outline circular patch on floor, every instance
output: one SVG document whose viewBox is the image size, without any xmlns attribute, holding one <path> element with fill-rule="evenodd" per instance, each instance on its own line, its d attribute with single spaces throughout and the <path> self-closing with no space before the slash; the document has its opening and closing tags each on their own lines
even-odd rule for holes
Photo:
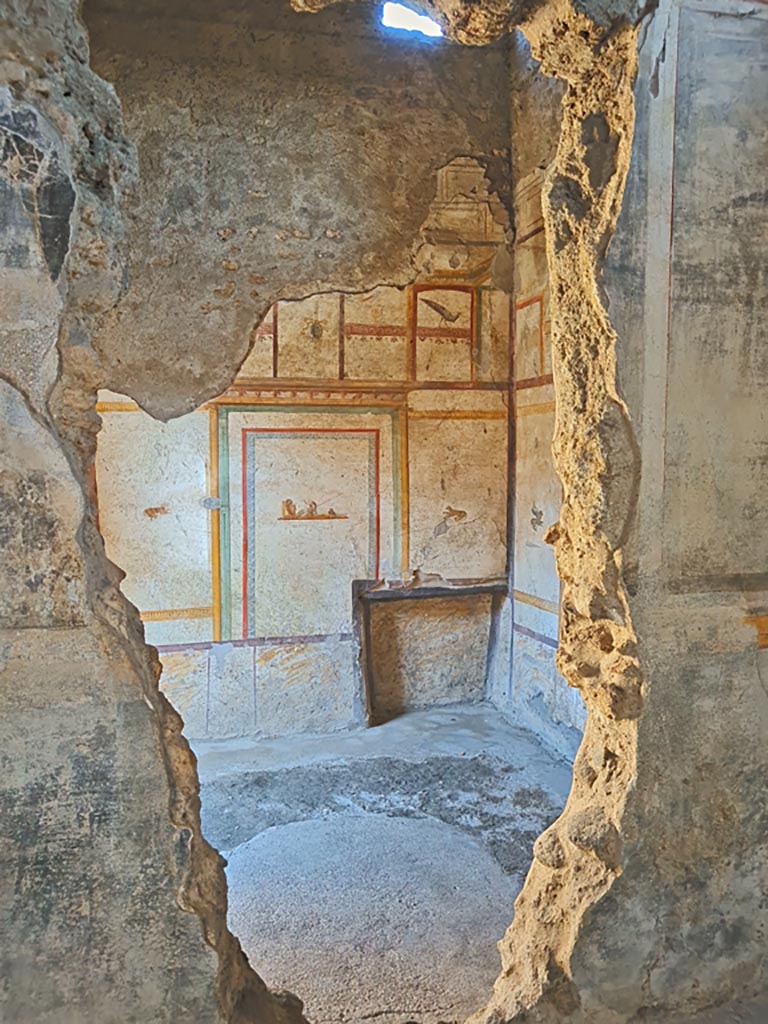
<svg viewBox="0 0 768 1024">
<path fill-rule="evenodd" d="M 510 922 L 520 881 L 506 874 L 481 844 L 456 828 L 431 819 L 403 819 L 371 814 L 339 814 L 325 819 L 301 821 L 268 829 L 229 853 L 229 922 L 257 971 L 273 989 L 289 989 L 304 1000 L 306 1016 L 315 1024 L 382 1017 L 387 1023 L 461 1021 L 487 1001 L 501 964 L 496 946 Z"/>
</svg>

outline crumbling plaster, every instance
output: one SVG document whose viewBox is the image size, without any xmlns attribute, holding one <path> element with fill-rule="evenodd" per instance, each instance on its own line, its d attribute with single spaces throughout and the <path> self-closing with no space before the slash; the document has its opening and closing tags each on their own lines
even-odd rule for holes
<svg viewBox="0 0 768 1024">
<path fill-rule="evenodd" d="M 68 477 L 55 451 L 37 478 L 54 530 L 42 539 L 12 532 L 6 565 L 24 574 L 32 551 L 76 545 L 84 596 L 62 619 L 46 588 L 30 585 L 27 606 L 46 628 L 33 629 L 16 604 L 3 609 L 5 769 L 2 799 L 25 812 L 14 820 L 2 861 L 12 899 L 3 928 L 4 1013 L 12 1021 L 201 1021 L 299 1020 L 297 1003 L 271 996 L 246 964 L 226 925 L 222 864 L 200 835 L 196 771 L 177 717 L 157 691 L 157 664 L 143 643 L 138 617 L 118 592 L 119 573 L 104 559 L 89 485 L 98 423 L 94 410 L 96 388 L 107 383 L 169 416 L 195 404 L 204 363 L 194 357 L 165 377 L 137 323 L 118 354 L 109 349 L 115 305 L 124 287 L 125 233 L 123 185 L 136 168 L 113 91 L 89 70 L 84 31 L 71 4 L 7 5 L 2 30 L 5 90 L 4 126 L 22 137 L 36 161 L 64 168 L 75 194 L 67 253 L 52 287 L 41 283 L 38 308 L 52 311 L 38 324 L 7 307 L 1 372 L 13 418 L 39 437 L 37 458 L 51 445 L 66 456 Z M 667 752 L 645 736 L 638 765 L 638 728 L 649 670 L 655 675 L 656 708 L 647 728 L 680 729 L 691 701 L 662 674 L 679 652 L 660 622 L 628 592 L 622 573 L 622 550 L 630 538 L 639 484 L 639 449 L 626 407 L 616 390 L 615 337 L 600 299 L 596 270 L 618 216 L 632 137 L 636 9 L 597 4 L 586 12 L 554 0 L 531 15 L 523 28 L 546 72 L 567 80 L 561 140 L 547 189 L 548 252 L 553 290 L 553 364 L 559 403 L 555 455 L 565 490 L 563 515 L 551 534 L 564 587 L 560 669 L 584 694 L 591 712 L 565 815 L 537 842 L 536 857 L 502 948 L 504 967 L 489 1008 L 477 1019 L 611 1022 L 628 1021 L 645 1006 L 689 1010 L 728 997 L 735 985 L 754 990 L 761 978 L 756 938 L 734 927 L 711 980 L 674 941 L 689 913 L 703 913 L 702 937 L 719 892 L 691 875 L 691 862 L 705 852 L 713 869 L 740 854 L 724 898 L 759 885 L 759 821 L 739 839 L 739 819 L 712 835 L 703 823 L 695 842 L 675 847 L 672 827 L 654 848 L 648 837 L 680 807 L 701 806 L 713 796 L 699 783 L 690 795 L 698 746 L 685 747 L 685 776 L 664 775 L 665 787 L 655 788 L 654 763 Z M 501 34 L 528 10 L 447 1 L 439 8 L 459 40 L 476 43 Z M 39 205 L 22 203 L 10 236 L 23 238 L 25 256 L 6 254 L 5 264 L 38 275 L 53 266 L 39 224 Z M 661 880 L 670 904 L 680 892 L 699 887 L 702 895 L 669 920 L 651 897 Z M 642 938 L 642 970 L 664 965 L 667 983 L 660 996 L 631 965 Z M 221 359 L 225 384 L 246 352 L 238 340 Z M 739 662 L 752 674 L 755 653 L 747 651 L 745 628 Z M 616 947 L 628 907 L 632 942 Z M 36 354 L 20 372 L 16 354 L 32 345 Z M 263 288 L 270 301 L 286 286 L 277 277 Z M 637 662 L 636 628 L 641 619 L 648 629 Z M 698 969 L 694 990 L 674 969 Z M 3 168 L 15 188 L 18 163 Z M 725 817 L 733 810 L 724 791 L 719 802 Z M 54 501 L 54 486 L 66 489 L 66 502 Z M 741 738 L 751 751 L 755 735 L 746 729 Z M 59 370 L 49 345 L 58 336 Z M 147 360 L 152 379 L 134 369 Z"/>
<path fill-rule="evenodd" d="M 169 418 L 223 392 L 249 351 L 251 330 L 275 300 L 331 291 L 364 291 L 377 284 L 404 284 L 414 278 L 414 246 L 435 194 L 437 170 L 459 155 L 473 156 L 487 168 L 495 190 L 508 190 L 507 102 L 498 85 L 505 71 L 502 45 L 475 52 L 440 40 L 426 45 L 387 39 L 370 7 L 326 11 L 311 20 L 295 13 L 281 0 L 179 4 L 88 0 L 85 6 L 95 68 L 119 90 L 129 137 L 137 143 L 142 187 L 133 191 L 126 207 L 129 288 L 95 342 L 110 389 L 131 395 L 157 418 Z M 166 383 L 158 396 L 157 378 L 164 373 Z"/>
</svg>

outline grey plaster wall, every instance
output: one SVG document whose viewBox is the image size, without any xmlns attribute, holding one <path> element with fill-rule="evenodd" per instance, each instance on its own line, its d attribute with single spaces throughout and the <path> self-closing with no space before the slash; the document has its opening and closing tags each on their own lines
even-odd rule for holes
<svg viewBox="0 0 768 1024">
<path fill-rule="evenodd" d="M 725 1 L 716 4 L 664 3 L 644 36 L 636 90 L 637 122 L 627 193 L 605 269 L 605 283 L 617 332 L 619 377 L 641 448 L 642 478 L 624 569 L 647 682 L 646 708 L 640 722 L 637 784 L 628 802 L 625 871 L 591 917 L 594 930 L 575 972 L 591 988 L 602 988 L 606 1007 L 621 1015 L 631 989 L 641 985 L 657 1008 L 692 1007 L 760 991 L 765 986 L 768 823 L 765 806 L 768 655 L 749 619 L 768 607 L 768 532 L 766 528 L 766 452 L 768 448 L 768 340 L 766 336 L 768 204 L 762 182 L 768 157 L 768 18 L 762 7 Z M 619 913 L 626 924 L 622 935 L 609 934 L 608 920 Z M 641 884 L 651 870 L 656 884 Z"/>
<path fill-rule="evenodd" d="M 502 44 L 474 52 L 451 42 L 390 33 L 378 26 L 379 7 L 368 5 L 306 17 L 280 1 L 169 4 L 157 1 L 87 0 L 84 13 L 91 32 L 94 67 L 119 91 L 129 132 L 138 148 L 141 183 L 129 210 L 131 252 L 128 291 L 107 330 L 97 339 L 111 388 L 130 394 L 154 414 L 166 418 L 221 392 L 248 351 L 249 333 L 274 299 L 328 290 L 362 290 L 379 283 L 405 283 L 414 276 L 410 255 L 435 193 L 437 169 L 459 155 L 474 155 L 489 168 L 497 188 L 507 188 L 508 111 L 503 88 L 504 52 Z M 158 374 L 167 374 L 161 400 L 154 391 Z"/>
</svg>

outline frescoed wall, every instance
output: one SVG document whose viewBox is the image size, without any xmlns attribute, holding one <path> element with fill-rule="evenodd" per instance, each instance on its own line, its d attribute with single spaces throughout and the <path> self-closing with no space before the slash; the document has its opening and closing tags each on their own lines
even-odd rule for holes
<svg viewBox="0 0 768 1024">
<path fill-rule="evenodd" d="M 163 688 L 183 715 L 188 736 L 205 738 L 337 729 L 362 721 L 365 711 L 352 599 L 352 580 L 408 582 L 413 573 L 460 588 L 482 580 L 506 580 L 511 299 L 498 284 L 495 262 L 506 252 L 505 215 L 475 160 L 456 159 L 439 173 L 436 199 L 414 255 L 419 277 L 409 288 L 381 287 L 360 295 L 325 294 L 294 302 L 278 302 L 253 330 L 251 350 L 230 390 L 196 412 L 163 425 L 120 396 L 102 393 L 98 472 L 100 523 L 110 557 L 127 572 L 123 590 L 141 611 L 148 641 L 157 646 L 164 666 Z M 385 627 L 399 654 L 386 676 L 388 692 L 405 694 L 404 707 L 440 702 L 451 697 L 403 678 L 413 644 L 413 663 L 442 678 L 448 644 L 423 644 L 431 601 L 401 600 Z M 467 670 L 449 688 L 456 699 L 484 699 L 489 656 L 497 658 L 490 601 L 473 601 L 470 634 L 462 600 L 447 600 L 439 618 L 446 642 L 453 631 L 466 649 Z"/>
</svg>

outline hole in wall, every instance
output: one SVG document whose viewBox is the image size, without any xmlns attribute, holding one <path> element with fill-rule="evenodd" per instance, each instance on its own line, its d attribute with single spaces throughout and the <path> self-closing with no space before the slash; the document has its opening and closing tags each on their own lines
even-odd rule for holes
<svg viewBox="0 0 768 1024">
<path fill-rule="evenodd" d="M 389 0 L 381 7 L 381 24 L 387 28 L 411 32 L 428 37 L 443 37 L 444 33 L 440 25 L 431 18 L 403 4 Z"/>
<path fill-rule="evenodd" d="M 250 351 L 228 391 L 191 414 L 160 424 L 123 395 L 101 393 L 97 471 L 100 525 L 109 556 L 128 573 L 123 585 L 164 665 L 160 687 L 181 714 L 200 769 L 204 834 L 228 858 L 229 924 L 269 986 L 299 992 L 312 1019 L 340 1020 L 377 1014 L 427 1022 L 463 1019 L 481 1004 L 498 971 L 497 942 L 509 922 L 536 836 L 560 813 L 570 782 L 570 763 L 512 719 L 507 456 L 510 416 L 510 334 L 516 303 L 493 282 L 492 263 L 506 240 L 506 221 L 477 161 L 461 157 L 439 171 L 435 202 L 413 253 L 415 282 L 405 288 L 383 285 L 364 293 L 326 293 L 276 304 L 252 330 Z"/>
</svg>

